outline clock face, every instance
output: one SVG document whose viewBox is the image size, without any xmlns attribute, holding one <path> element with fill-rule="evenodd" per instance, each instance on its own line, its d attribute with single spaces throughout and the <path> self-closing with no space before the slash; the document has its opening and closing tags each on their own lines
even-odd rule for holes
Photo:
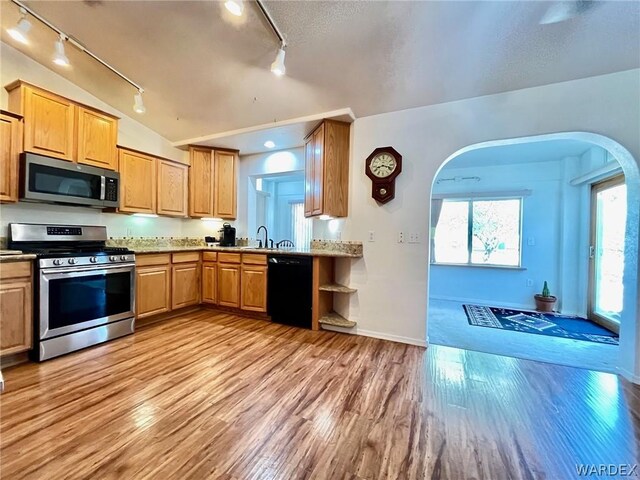
<svg viewBox="0 0 640 480">
<path fill-rule="evenodd" d="M 370 167 L 371 172 L 378 178 L 385 178 L 392 174 L 397 168 L 397 163 L 394 157 L 388 153 L 384 152 L 377 155 L 371 160 Z"/>
</svg>

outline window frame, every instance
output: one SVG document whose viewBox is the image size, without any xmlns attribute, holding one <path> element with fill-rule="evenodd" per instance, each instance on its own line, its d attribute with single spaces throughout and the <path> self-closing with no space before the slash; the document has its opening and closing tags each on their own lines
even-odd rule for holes
<svg viewBox="0 0 640 480">
<path fill-rule="evenodd" d="M 472 196 L 468 197 L 458 196 L 447 197 L 446 195 L 441 197 L 443 204 L 447 202 L 467 202 L 468 206 L 467 229 L 467 263 L 437 261 L 434 242 L 433 260 L 432 265 L 454 266 L 486 268 L 495 268 L 521 270 L 525 268 L 522 265 L 523 230 L 524 202 L 525 195 L 491 196 Z M 503 200 L 519 200 L 518 229 L 519 240 L 518 251 L 518 265 L 511 265 L 491 263 L 472 263 L 473 243 L 473 203 L 477 201 L 500 201 Z M 435 240 L 436 231 L 434 231 L 433 235 Z M 437 225 L 435 230 L 437 231 Z"/>
</svg>

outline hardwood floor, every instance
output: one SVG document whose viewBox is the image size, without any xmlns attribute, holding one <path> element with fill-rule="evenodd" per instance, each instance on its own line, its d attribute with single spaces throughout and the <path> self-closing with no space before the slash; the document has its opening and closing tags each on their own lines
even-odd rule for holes
<svg viewBox="0 0 640 480">
<path fill-rule="evenodd" d="M 210 311 L 201 311 L 141 329 L 135 335 L 41 364 L 29 364 L 5 370 L 6 392 L 0 396 L 0 474 L 3 479 L 85 478 L 98 479 L 391 479 L 575 479 L 575 464 L 637 464 L 640 439 L 640 389 L 609 374 L 557 366 L 446 347 L 422 348 L 362 337 L 297 329 Z"/>
</svg>

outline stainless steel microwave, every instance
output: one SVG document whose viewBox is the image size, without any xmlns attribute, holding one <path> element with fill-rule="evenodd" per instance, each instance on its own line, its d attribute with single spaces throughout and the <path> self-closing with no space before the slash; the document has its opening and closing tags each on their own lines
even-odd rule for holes
<svg viewBox="0 0 640 480">
<path fill-rule="evenodd" d="M 52 158 L 30 153 L 22 153 L 20 159 L 20 199 L 30 201 L 88 206 L 98 208 L 119 207 L 119 173 L 113 171 Z"/>
</svg>

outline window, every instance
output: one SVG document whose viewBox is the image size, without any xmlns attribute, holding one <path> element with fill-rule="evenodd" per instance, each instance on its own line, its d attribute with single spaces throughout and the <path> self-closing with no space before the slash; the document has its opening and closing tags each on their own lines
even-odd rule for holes
<svg viewBox="0 0 640 480">
<path fill-rule="evenodd" d="M 295 246 L 301 248 L 309 248 L 312 235 L 312 221 L 304 216 L 304 202 L 296 202 L 291 204 L 291 222 L 292 240 Z"/>
<path fill-rule="evenodd" d="M 521 198 L 506 198 L 493 200 L 472 200 L 444 199 L 438 216 L 434 234 L 434 251 L 435 263 L 503 266 L 520 267 L 521 239 Z"/>
</svg>

